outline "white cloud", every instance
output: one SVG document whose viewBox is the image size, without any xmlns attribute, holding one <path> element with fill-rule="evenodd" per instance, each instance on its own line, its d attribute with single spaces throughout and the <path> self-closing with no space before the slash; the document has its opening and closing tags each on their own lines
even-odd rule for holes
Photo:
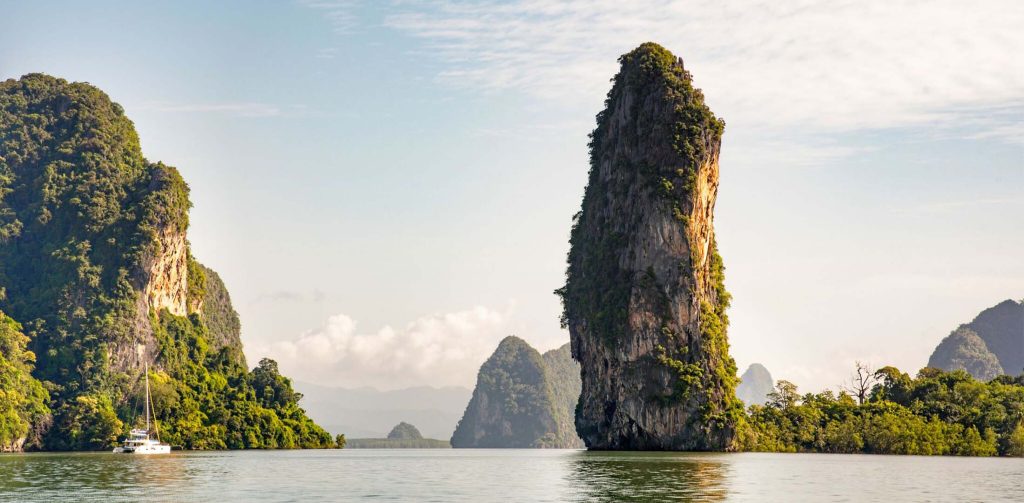
<svg viewBox="0 0 1024 503">
<path fill-rule="evenodd" d="M 450 385 L 473 386 L 479 367 L 495 349 L 502 338 L 512 333 L 510 310 L 503 312 L 479 306 L 468 310 L 420 317 L 400 329 L 387 326 L 375 331 L 360 332 L 354 319 L 342 313 L 329 317 L 321 327 L 306 332 L 292 340 L 252 347 L 251 355 L 268 356 L 278 361 L 284 373 L 298 380 L 345 387 L 371 386 L 383 389 L 390 389 L 421 385 L 446 386 Z"/>
<path fill-rule="evenodd" d="M 616 57 L 645 41 L 657 41 L 682 56 L 714 109 L 730 123 L 754 127 L 801 127 L 836 130 L 905 126 L 955 119 L 959 114 L 937 114 L 952 108 L 984 107 L 1024 99 L 1024 49 L 1024 3 L 1013 0 L 966 3 L 960 0 L 894 2 L 889 0 L 713 1 L 616 0 L 576 1 L 519 0 L 511 2 L 464 2 L 440 1 L 403 4 L 386 19 L 386 25 L 423 39 L 429 55 L 442 59 L 448 66 L 437 77 L 448 84 L 486 90 L 513 89 L 557 100 L 582 100 L 585 105 L 599 104 L 616 69 Z"/>
<path fill-rule="evenodd" d="M 971 139 L 984 139 L 991 138 L 1000 139 L 1008 143 L 1024 145 L 1024 117 L 1020 117 L 1019 122 L 1014 123 L 996 124 L 987 129 L 984 129 L 968 136 Z"/>
</svg>

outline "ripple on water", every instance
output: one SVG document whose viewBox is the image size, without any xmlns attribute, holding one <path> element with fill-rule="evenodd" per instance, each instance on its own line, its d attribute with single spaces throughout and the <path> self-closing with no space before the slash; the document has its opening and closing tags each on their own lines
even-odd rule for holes
<svg viewBox="0 0 1024 503">
<path fill-rule="evenodd" d="M 559 450 L 440 450 L 263 451 L 189 452 L 153 457 L 115 455 L 108 453 L 46 453 L 0 456 L 0 501 L 169 501 L 334 501 L 357 500 L 386 501 L 542 501 L 908 501 L 1024 501 L 1024 489 L 1019 482 L 1024 470 L 1024 459 L 771 454 L 624 453 Z"/>
</svg>

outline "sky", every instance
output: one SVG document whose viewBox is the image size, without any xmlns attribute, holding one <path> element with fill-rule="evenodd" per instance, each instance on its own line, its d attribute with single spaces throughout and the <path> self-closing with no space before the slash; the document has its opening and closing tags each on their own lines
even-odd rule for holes
<svg viewBox="0 0 1024 503">
<path fill-rule="evenodd" d="M 222 274 L 241 318 L 248 360 L 270 356 L 296 380 L 341 387 L 472 386 L 478 368 L 505 335 L 516 334 L 543 351 L 568 342 L 554 290 L 563 284 L 571 216 L 578 211 L 588 171 L 587 139 L 622 54 L 646 41 L 656 41 L 683 58 L 714 112 L 726 121 L 715 227 L 732 295 L 730 349 L 741 370 L 754 361 L 810 392 L 843 384 L 857 360 L 917 372 L 944 335 L 1004 299 L 1024 297 L 1024 2 L 1009 1 L 575 1 L 515 0 L 502 2 L 392 1 L 77 2 L 0 0 L 0 80 L 40 72 L 97 85 L 123 106 L 138 129 L 146 157 L 178 167 L 192 189 L 191 244 L 198 259 Z"/>
</svg>

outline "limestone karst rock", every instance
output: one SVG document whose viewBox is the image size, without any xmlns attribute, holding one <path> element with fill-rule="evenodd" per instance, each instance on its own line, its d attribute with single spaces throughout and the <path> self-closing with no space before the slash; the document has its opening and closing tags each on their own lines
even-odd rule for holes
<svg viewBox="0 0 1024 503">
<path fill-rule="evenodd" d="M 416 440 L 423 439 L 422 435 L 416 427 L 403 421 L 398 424 L 391 430 L 387 436 L 387 439 L 394 440 Z"/>
<path fill-rule="evenodd" d="M 575 406 L 573 392 L 579 389 L 578 367 L 569 358 L 566 346 L 542 355 L 519 337 L 510 336 L 503 339 L 492 355 L 481 367 L 472 397 L 451 439 L 453 448 L 569 448 L 580 447 L 581 443 L 573 428 L 570 405 Z"/>
<path fill-rule="evenodd" d="M 570 331 L 573 357 L 581 363 L 582 391 L 576 417 L 577 430 L 589 449 L 722 450 L 735 448 L 735 430 L 742 417 L 742 405 L 735 396 L 736 372 L 726 338 L 728 295 L 723 286 L 724 268 L 716 246 L 713 222 L 719 179 L 719 152 L 724 123 L 711 112 L 681 60 L 657 44 L 646 43 L 619 58 L 621 64 L 591 137 L 589 178 L 580 213 L 574 217 L 565 287 L 559 290 L 564 306 L 563 321 Z"/>
<path fill-rule="evenodd" d="M 928 366 L 948 370 L 965 370 L 978 380 L 988 381 L 1004 372 L 997 357 L 989 350 L 985 342 L 971 329 L 965 325 L 960 327 L 941 341 L 929 359 Z"/>
<path fill-rule="evenodd" d="M 997 305 L 983 311 L 967 325 L 972 330 L 983 340 L 990 351 L 998 358 L 1003 371 L 1007 374 L 1016 376 L 1024 372 L 1024 301 L 1005 300 Z"/>
<path fill-rule="evenodd" d="M 163 439 L 176 445 L 200 449 L 224 448 L 321 446 L 333 443 L 328 434 L 305 417 L 289 382 L 268 359 L 250 374 L 242 352 L 238 316 L 218 275 L 195 260 L 188 245 L 189 187 L 175 168 L 144 158 L 134 126 L 121 107 L 98 88 L 37 73 L 0 82 L 0 292 L 0 309 L 21 324 L 37 362 L 32 375 L 48 384 L 52 417 L 33 426 L 41 440 L 28 447 L 67 450 L 107 448 L 132 426 L 133 402 L 140 393 L 143 361 L 150 367 L 154 406 L 159 410 Z"/>
<path fill-rule="evenodd" d="M 766 403 L 768 394 L 775 390 L 775 386 L 774 381 L 769 371 L 761 363 L 752 363 L 742 375 L 740 379 L 740 383 L 736 389 L 736 394 L 739 399 L 743 401 L 746 406 L 755 405 L 753 404 L 762 405 Z"/>
<path fill-rule="evenodd" d="M 958 328 L 940 342 L 929 359 L 928 366 L 948 370 L 965 369 L 977 379 L 988 380 L 1000 374 L 1018 375 L 1024 372 L 1024 302 L 1007 300 L 981 312 L 973 321 Z"/>
<path fill-rule="evenodd" d="M 575 410 L 579 399 L 581 388 L 580 369 L 579 364 L 572 359 L 570 344 L 567 343 L 560 347 L 546 352 L 542 354 L 553 396 L 554 413 L 558 430 L 555 433 L 555 438 L 562 439 L 559 446 L 567 448 L 578 448 L 583 447 L 582 441 L 577 435 L 574 422 Z"/>
</svg>

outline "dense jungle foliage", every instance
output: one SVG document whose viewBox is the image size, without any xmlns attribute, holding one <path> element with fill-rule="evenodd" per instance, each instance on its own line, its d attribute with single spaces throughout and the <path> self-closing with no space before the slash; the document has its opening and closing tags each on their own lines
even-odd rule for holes
<svg viewBox="0 0 1024 503">
<path fill-rule="evenodd" d="M 747 450 L 778 452 L 805 452 L 984 456 L 1024 456 L 1024 377 L 999 376 L 987 382 L 975 380 L 964 369 L 948 372 L 933 368 L 924 368 L 915 379 L 893 367 L 884 367 L 873 374 L 872 385 L 863 403 L 844 391 L 837 394 L 830 391 L 800 395 L 792 383 L 780 380 L 765 406 L 754 405 L 749 408 L 748 422 L 750 427 L 741 440 Z"/>
<path fill-rule="evenodd" d="M 135 424 L 142 381 L 136 347 L 142 345 L 150 358 L 155 407 L 165 441 L 188 448 L 245 448 L 324 447 L 336 445 L 334 439 L 308 419 L 297 403 L 300 397 L 271 361 L 264 361 L 251 372 L 246 368 L 239 337 L 240 324 L 219 277 L 187 255 L 188 304 L 203 307 L 186 317 L 146 309 L 141 297 L 147 278 L 147 266 L 164 255 L 161 236 L 185 236 L 190 205 L 188 186 L 175 168 L 144 159 L 137 134 L 122 108 L 93 86 L 35 73 L 0 83 L 0 288 L 7 289 L 0 308 L 23 324 L 30 351 L 14 366 L 27 370 L 33 353 L 37 358 L 33 374 L 48 391 L 50 414 L 43 418 L 35 397 L 16 411 L 20 418 L 36 418 L 28 433 L 28 449 L 106 449 Z"/>
<path fill-rule="evenodd" d="M 21 331 L 21 326 L 0 311 L 0 451 L 16 450 L 27 436 L 31 427 L 45 418 L 49 411 L 47 404 L 49 397 L 42 384 L 31 375 L 36 356 L 26 348 L 29 340 Z M 0 289 L 0 297 L 4 293 Z"/>
</svg>

